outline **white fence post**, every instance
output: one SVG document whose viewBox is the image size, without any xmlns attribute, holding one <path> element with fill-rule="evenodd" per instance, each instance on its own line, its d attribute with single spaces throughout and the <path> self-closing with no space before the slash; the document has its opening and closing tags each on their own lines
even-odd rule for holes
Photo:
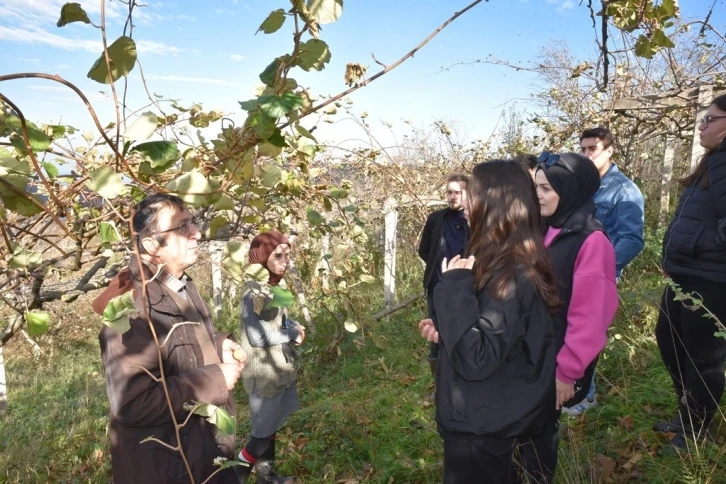
<svg viewBox="0 0 726 484">
<path fill-rule="evenodd" d="M 215 319 L 216 318 L 220 317 L 223 303 L 223 289 L 222 266 L 222 259 L 225 245 L 223 242 L 215 241 L 209 242 L 209 249 L 211 261 L 213 298 L 214 312 Z"/>
<path fill-rule="evenodd" d="M 397 249 L 396 237 L 398 217 L 397 206 L 397 202 L 393 199 L 388 199 L 384 205 L 385 223 L 384 248 L 384 300 L 386 307 L 392 306 L 395 301 L 396 247 Z"/>
<path fill-rule="evenodd" d="M 331 267 L 330 259 L 326 259 L 326 255 L 330 254 L 330 238 L 329 234 L 325 234 L 321 239 L 321 244 L 320 259 L 316 267 L 315 277 L 320 277 L 323 290 L 329 290 L 329 275 Z"/>
<path fill-rule="evenodd" d="M 675 143 L 675 137 L 670 135 L 666 137 L 665 151 L 662 168 L 661 195 L 658 226 L 661 227 L 667 222 L 667 218 L 670 201 L 670 192 L 674 161 Z"/>
</svg>

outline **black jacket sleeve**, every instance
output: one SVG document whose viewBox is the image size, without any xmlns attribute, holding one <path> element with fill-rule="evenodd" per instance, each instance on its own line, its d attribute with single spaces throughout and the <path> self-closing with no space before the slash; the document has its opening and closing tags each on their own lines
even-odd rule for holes
<svg viewBox="0 0 726 484">
<path fill-rule="evenodd" d="M 480 381 L 487 378 L 499 369 L 522 333 L 519 329 L 518 305 L 516 296 L 500 301 L 495 300 L 485 293 L 476 297 L 473 274 L 470 270 L 458 269 L 444 273 L 442 281 L 434 290 L 434 300 L 438 320 L 439 340 L 447 354 L 454 370 L 464 379 L 470 381 Z"/>
<path fill-rule="evenodd" d="M 708 168 L 709 190 L 719 218 L 726 218 L 726 139 L 722 143 L 717 152 L 707 158 Z"/>
<path fill-rule="evenodd" d="M 418 253 L 421 259 L 428 263 L 428 258 L 430 251 L 431 245 L 431 241 L 433 229 L 433 218 L 430 214 L 424 226 L 421 238 L 418 249 Z"/>
</svg>

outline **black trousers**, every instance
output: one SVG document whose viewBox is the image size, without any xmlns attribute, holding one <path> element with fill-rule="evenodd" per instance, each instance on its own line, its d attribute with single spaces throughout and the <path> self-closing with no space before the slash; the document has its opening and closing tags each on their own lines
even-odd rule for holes
<svg viewBox="0 0 726 484">
<path fill-rule="evenodd" d="M 675 293 L 669 285 L 663 293 L 658 321 L 656 327 L 656 337 L 661 356 L 670 375 L 682 410 L 688 414 L 681 414 L 685 426 L 694 423 L 694 431 L 699 432 L 701 426 L 708 426 L 717 410 L 724 391 L 724 364 L 726 360 L 726 339 L 713 335 L 719 330 L 715 321 L 707 316 L 707 312 L 702 308 L 692 310 L 692 300 L 677 301 Z M 697 292 L 704 306 L 722 322 L 726 324 L 726 284 L 718 284 L 672 277 L 685 293 Z"/>
<path fill-rule="evenodd" d="M 436 315 L 433 299 L 433 290 L 429 290 L 427 293 L 427 303 L 428 317 L 435 321 Z M 439 344 L 431 342 L 430 345 L 430 353 L 428 357 L 430 359 L 438 359 L 439 351 Z"/>
<path fill-rule="evenodd" d="M 559 441 L 558 423 L 560 411 L 553 411 L 548 423 L 540 433 L 531 437 L 516 439 L 502 439 L 460 434 L 455 435 L 449 434 L 444 438 L 444 484 L 512 484 L 517 483 L 540 484 L 548 484 L 552 482 L 556 466 Z M 516 454 L 516 459 L 512 458 Z"/>
</svg>

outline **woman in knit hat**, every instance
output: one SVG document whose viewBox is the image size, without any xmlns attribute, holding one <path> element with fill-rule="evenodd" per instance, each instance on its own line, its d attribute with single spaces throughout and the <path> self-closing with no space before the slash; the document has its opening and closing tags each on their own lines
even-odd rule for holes
<svg viewBox="0 0 726 484">
<path fill-rule="evenodd" d="M 535 179 L 541 214 L 546 222 L 544 244 L 550 254 L 562 304 L 553 320 L 557 355 L 555 376 L 557 396 L 556 409 L 553 413 L 544 433 L 521 447 L 519 452 L 537 483 L 552 482 L 557 462 L 558 423 L 562 407 L 568 407 L 582 401 L 588 392 L 598 357 L 607 342 L 607 330 L 613 319 L 618 305 L 614 249 L 601 224 L 594 218 L 595 206 L 592 198 L 600 186 L 599 171 L 588 158 L 575 153 L 553 154 L 545 152 L 540 157 Z"/>
<path fill-rule="evenodd" d="M 254 466 L 258 478 L 257 483 L 270 482 L 277 483 L 292 482 L 291 478 L 277 476 L 274 470 L 276 432 L 290 415 L 300 407 L 296 388 L 297 374 L 295 363 L 297 356 L 294 346 L 301 344 L 305 337 L 305 328 L 287 316 L 287 309 L 268 306 L 272 296 L 266 288 L 250 282 L 241 294 L 241 347 L 249 357 L 243 376 L 243 381 L 249 400 L 251 437 L 239 455 L 239 459 L 250 464 L 243 472 L 247 477 Z M 286 237 L 276 230 L 256 235 L 251 244 L 248 258 L 250 263 L 263 265 L 269 272 L 268 286 L 279 285 L 290 262 L 290 244 Z"/>
</svg>

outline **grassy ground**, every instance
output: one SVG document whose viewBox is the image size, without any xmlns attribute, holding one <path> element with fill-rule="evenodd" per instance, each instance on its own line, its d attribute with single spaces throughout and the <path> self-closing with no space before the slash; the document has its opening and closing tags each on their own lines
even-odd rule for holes
<svg viewBox="0 0 726 484">
<path fill-rule="evenodd" d="M 414 328 L 426 309 L 422 300 L 385 321 L 369 325 L 355 334 L 346 333 L 321 310 L 317 311 L 318 336 L 305 342 L 299 388 L 302 406 L 279 435 L 281 471 L 297 476 L 300 483 L 434 483 L 442 480 L 441 443 L 435 429 L 433 405 L 426 399 L 434 386 L 425 361 L 426 346 Z M 661 283 L 644 255 L 644 260 L 630 271 L 621 285 L 621 310 L 611 332 L 610 343 L 599 365 L 599 406 L 577 420 L 564 418 L 557 483 L 607 482 L 669 483 L 674 482 L 713 483 L 726 482 L 726 424 L 720 433 L 718 446 L 711 445 L 687 457 L 661 454 L 668 441 L 650 430 L 654 421 L 671 417 L 676 407 L 669 380 L 657 352 L 653 334 Z M 96 337 L 99 321 L 82 310 L 89 302 L 81 300 L 65 311 L 63 322 L 41 344 L 48 348 L 37 362 L 28 343 L 17 337 L 6 350 L 10 411 L 0 419 L 0 482 L 23 483 L 41 482 L 108 483 L 110 468 L 106 426 L 108 421 L 105 386 Z M 240 438 L 249 430 L 243 391 L 238 392 Z M 219 326 L 237 328 L 236 308 L 227 308 Z M 361 295 L 360 304 L 372 311 L 380 306 L 380 297 Z M 400 287 L 412 287 L 419 276 L 414 268 Z M 399 267 L 408 268 L 404 260 Z"/>
</svg>

